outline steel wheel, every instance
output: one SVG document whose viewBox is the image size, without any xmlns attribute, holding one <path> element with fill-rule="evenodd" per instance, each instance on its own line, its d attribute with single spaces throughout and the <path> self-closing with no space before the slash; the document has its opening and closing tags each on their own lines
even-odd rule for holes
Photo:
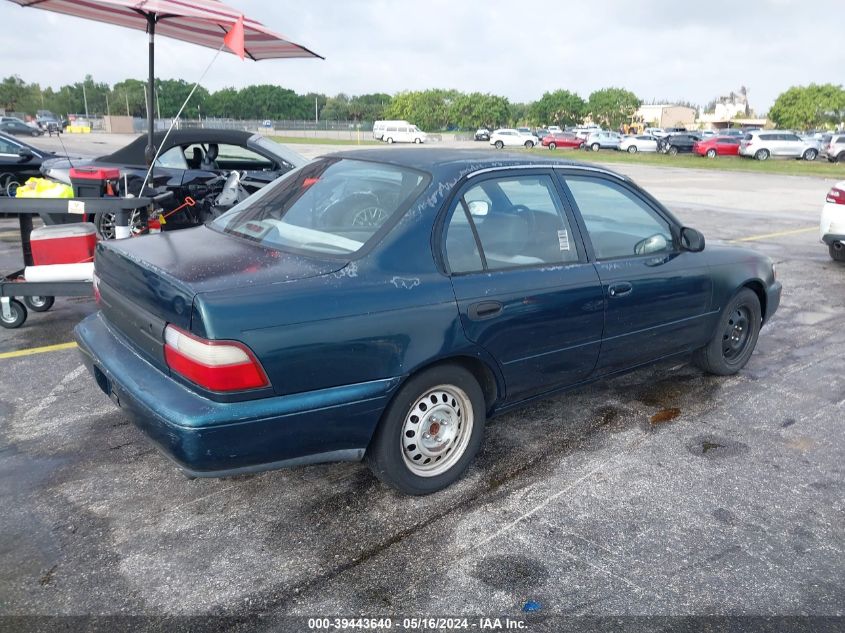
<svg viewBox="0 0 845 633">
<path fill-rule="evenodd" d="M 637 153 L 638 150 L 636 146 L 634 145 L 632 145 L 627 148 L 627 152 L 633 154 Z"/>
<path fill-rule="evenodd" d="M 15 299 L 10 299 L 8 307 L 9 314 L 6 315 L 4 310 L 0 309 L 0 324 L 3 328 L 12 329 L 20 327 L 27 320 L 27 311 L 24 304 Z"/>
<path fill-rule="evenodd" d="M 803 155 L 803 159 L 807 161 L 813 161 L 816 159 L 817 155 L 818 154 L 816 150 L 812 149 L 807 149 Z"/>
<path fill-rule="evenodd" d="M 354 214 L 351 221 L 351 226 L 372 227 L 379 227 L 387 218 L 387 213 L 381 207 L 375 206 L 370 206 L 357 210 Z"/>
<path fill-rule="evenodd" d="M 53 305 L 55 300 L 53 296 L 28 296 L 23 298 L 26 306 L 36 312 L 47 312 Z"/>
<path fill-rule="evenodd" d="M 552 142 L 551 141 L 548 146 L 550 150 L 555 150 L 556 148 L 556 143 Z"/>
<path fill-rule="evenodd" d="M 678 153 L 678 148 L 673 146 L 669 146 L 667 153 L 671 156 L 676 156 Z"/>
<path fill-rule="evenodd" d="M 392 137 L 388 137 L 386 142 L 389 144 L 393 144 L 394 141 L 393 141 Z"/>
<path fill-rule="evenodd" d="M 497 149 L 501 149 L 504 147 L 504 143 L 501 141 L 496 141 L 494 145 Z"/>
<path fill-rule="evenodd" d="M 728 318 L 727 325 L 723 331 L 722 340 L 722 354 L 726 361 L 730 363 L 743 355 L 750 339 L 750 331 L 751 315 L 747 306 L 741 305 L 732 311 Z"/>
<path fill-rule="evenodd" d="M 757 160 L 764 161 L 768 159 L 769 158 L 769 154 L 768 150 L 762 149 L 757 151 L 754 155 L 754 156 Z"/>
<path fill-rule="evenodd" d="M 412 474 L 423 477 L 433 477 L 448 471 L 464 454 L 471 435 L 474 422 L 472 405 L 467 394 L 455 385 L 439 385 L 425 392 L 412 406 L 405 419 L 400 440 L 404 464 Z"/>
<path fill-rule="evenodd" d="M 716 150 L 714 149 L 711 149 L 707 150 L 706 155 L 709 158 L 716 158 L 717 154 Z"/>
</svg>

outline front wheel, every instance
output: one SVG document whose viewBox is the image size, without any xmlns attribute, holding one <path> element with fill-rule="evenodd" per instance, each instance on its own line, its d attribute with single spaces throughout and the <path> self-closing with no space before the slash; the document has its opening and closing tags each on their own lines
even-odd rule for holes
<svg viewBox="0 0 845 633">
<path fill-rule="evenodd" d="M 41 132 L 37 130 L 34 130 L 30 133 L 32 137 L 37 137 L 41 135 Z"/>
<path fill-rule="evenodd" d="M 807 161 L 814 161 L 818 154 L 817 150 L 813 149 L 808 149 L 803 154 L 802 158 Z"/>
<path fill-rule="evenodd" d="M 674 146 L 670 146 L 667 151 L 668 155 L 672 156 L 676 156 L 678 153 L 678 148 Z"/>
<path fill-rule="evenodd" d="M 523 144 L 526 149 L 530 149 L 533 148 L 534 144 L 532 141 L 527 141 Z"/>
<path fill-rule="evenodd" d="M 470 372 L 456 365 L 443 365 L 426 370 L 408 380 L 395 396 L 385 412 L 366 454 L 366 459 L 371 470 L 381 481 L 405 494 L 418 495 L 433 493 L 450 485 L 462 475 L 479 450 L 483 438 L 485 419 L 485 400 L 478 382 Z"/>
<path fill-rule="evenodd" d="M 708 149 L 706 153 L 706 156 L 711 159 L 716 158 L 717 154 L 716 150 L 714 149 Z"/>
<path fill-rule="evenodd" d="M 495 148 L 497 149 L 501 149 L 504 147 L 504 143 L 501 141 L 496 141 L 494 144 Z"/>
<path fill-rule="evenodd" d="M 420 144 L 421 142 L 420 138 L 415 138 L 414 141 L 415 144 Z"/>
<path fill-rule="evenodd" d="M 712 339 L 706 346 L 696 351 L 693 356 L 694 363 L 708 373 L 719 375 L 733 375 L 743 368 L 750 358 L 755 348 L 762 323 L 760 302 L 756 294 L 748 288 L 743 288 L 733 297 L 723 310 Z"/>
<path fill-rule="evenodd" d="M 24 305 L 19 301 L 15 299 L 9 299 L 8 314 L 0 305 L 0 324 L 3 328 L 12 329 L 20 327 L 27 320 L 27 311 Z"/>
<path fill-rule="evenodd" d="M 52 296 L 28 296 L 24 298 L 24 302 L 28 308 L 36 312 L 47 312 L 54 304 L 55 298 Z"/>
<path fill-rule="evenodd" d="M 593 143 L 590 147 L 590 149 L 594 152 L 598 152 L 600 149 L 600 144 L 598 143 Z"/>
<path fill-rule="evenodd" d="M 834 243 L 829 245 L 829 254 L 832 260 L 839 262 L 845 262 L 845 246 L 841 243 Z"/>
<path fill-rule="evenodd" d="M 555 150 L 556 148 L 556 143 L 552 142 L 551 141 L 548 146 L 550 150 Z"/>
<path fill-rule="evenodd" d="M 393 144 L 394 140 L 393 141 L 392 137 L 388 137 L 386 140 L 387 143 L 389 144 Z"/>
<path fill-rule="evenodd" d="M 637 153 L 638 150 L 636 146 L 634 145 L 632 145 L 627 148 L 627 152 L 631 154 L 633 154 Z"/>
</svg>

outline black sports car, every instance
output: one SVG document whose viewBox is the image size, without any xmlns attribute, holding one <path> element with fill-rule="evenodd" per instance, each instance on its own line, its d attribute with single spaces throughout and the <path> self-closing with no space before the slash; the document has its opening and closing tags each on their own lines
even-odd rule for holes
<svg viewBox="0 0 845 633">
<path fill-rule="evenodd" d="M 2 117 L 0 120 L 0 131 L 8 134 L 28 136 L 39 136 L 43 133 L 39 128 L 28 125 L 20 119 L 13 117 Z"/>
<path fill-rule="evenodd" d="M 58 158 L 55 154 L 35 147 L 6 134 L 0 133 L 0 195 L 14 195 L 15 188 L 31 177 L 40 175 L 40 168 L 44 160 Z"/>
<path fill-rule="evenodd" d="M 193 129 L 172 131 L 165 141 L 165 132 L 159 132 L 154 135 L 155 146 L 161 148 L 148 184 L 159 191 L 170 190 L 174 195 L 164 208 L 165 213 L 183 204 L 189 196 L 197 205 L 185 207 L 166 221 L 165 230 L 199 225 L 212 218 L 212 208 L 217 197 L 222 190 L 227 175 L 234 171 L 241 172 L 240 182 L 251 192 L 274 180 L 281 175 L 308 162 L 303 156 L 261 135 L 237 130 Z M 70 183 L 69 171 L 71 167 L 118 167 L 121 175 L 119 193 L 138 195 L 147 172 L 144 155 L 147 142 L 146 136 L 141 136 L 123 148 L 105 156 L 94 159 L 70 161 L 66 159 L 46 161 L 41 171 L 47 177 Z M 103 238 L 112 238 L 114 234 L 114 214 L 97 214 L 94 221 Z M 144 220 L 139 212 L 130 220 L 134 232 L 143 231 Z M 53 223 L 57 218 L 45 218 L 45 222 Z"/>
<path fill-rule="evenodd" d="M 679 153 L 692 153 L 694 143 L 701 140 L 700 135 L 689 133 L 676 133 L 668 136 L 658 141 L 658 151 L 664 153 L 671 155 L 675 155 Z"/>
</svg>

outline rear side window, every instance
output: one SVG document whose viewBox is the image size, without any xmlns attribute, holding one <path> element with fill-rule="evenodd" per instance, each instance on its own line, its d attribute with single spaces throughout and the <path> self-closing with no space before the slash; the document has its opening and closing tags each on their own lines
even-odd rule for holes
<svg viewBox="0 0 845 633">
<path fill-rule="evenodd" d="M 776 134 L 761 134 L 760 136 L 759 134 L 759 139 L 763 141 L 768 141 L 777 140 L 779 139 L 780 135 Z"/>
<path fill-rule="evenodd" d="M 644 202 L 622 187 L 602 179 L 567 175 L 566 181 L 586 226 L 597 259 L 602 260 L 666 252 L 674 249 L 669 223 Z"/>
<path fill-rule="evenodd" d="M 212 228 L 268 246 L 331 255 L 347 255 L 361 250 L 397 214 L 405 211 L 421 193 L 430 177 L 420 172 L 391 165 L 347 159 L 325 158 L 308 164 L 277 180 L 218 218 L 211 224 Z"/>
</svg>

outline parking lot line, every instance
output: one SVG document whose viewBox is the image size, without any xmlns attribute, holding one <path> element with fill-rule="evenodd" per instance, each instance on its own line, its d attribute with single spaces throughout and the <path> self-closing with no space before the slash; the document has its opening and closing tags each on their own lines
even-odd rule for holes
<svg viewBox="0 0 845 633">
<path fill-rule="evenodd" d="M 57 351 L 76 348 L 77 344 L 74 342 L 64 343 L 25 349 L 2 353 L 0 353 L 0 359 L 14 358 L 49 352 Z"/>
<path fill-rule="evenodd" d="M 818 230 L 817 226 L 803 228 L 783 231 L 740 238 L 730 241 L 739 242 L 743 242 L 760 240 L 770 238 L 809 232 Z"/>
</svg>

